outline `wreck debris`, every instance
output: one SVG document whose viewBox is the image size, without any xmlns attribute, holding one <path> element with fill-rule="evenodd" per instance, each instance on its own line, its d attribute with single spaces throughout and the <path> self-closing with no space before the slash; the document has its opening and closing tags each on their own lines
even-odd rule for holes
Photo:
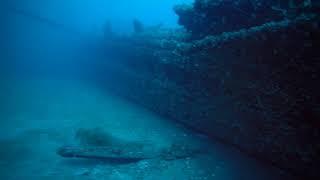
<svg viewBox="0 0 320 180">
<path fill-rule="evenodd" d="M 142 22 L 137 19 L 134 19 L 133 21 L 133 25 L 134 33 L 140 33 L 144 31 L 144 27 L 142 23 Z"/>
<path fill-rule="evenodd" d="M 191 147 L 187 143 L 177 142 L 166 148 L 158 148 L 153 144 L 146 141 L 126 141 L 115 137 L 103 130 L 99 128 L 89 129 L 81 129 L 76 132 L 75 139 L 79 141 L 76 145 L 68 146 L 63 146 L 57 149 L 56 153 L 62 157 L 67 158 L 77 158 L 90 159 L 110 161 L 118 163 L 130 163 L 137 162 L 142 160 L 159 158 L 165 160 L 175 160 L 180 159 L 191 158 L 197 155 L 207 153 L 206 148 L 204 151 L 202 147 Z"/>
</svg>

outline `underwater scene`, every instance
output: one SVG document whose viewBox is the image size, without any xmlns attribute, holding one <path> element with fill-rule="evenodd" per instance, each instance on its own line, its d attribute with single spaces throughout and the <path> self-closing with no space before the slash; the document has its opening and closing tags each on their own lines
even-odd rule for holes
<svg viewBox="0 0 320 180">
<path fill-rule="evenodd" d="M 242 180 L 320 180 L 320 175 L 320 20 L 320 0 L 98 0 L 0 0 L 0 180 Z"/>
</svg>

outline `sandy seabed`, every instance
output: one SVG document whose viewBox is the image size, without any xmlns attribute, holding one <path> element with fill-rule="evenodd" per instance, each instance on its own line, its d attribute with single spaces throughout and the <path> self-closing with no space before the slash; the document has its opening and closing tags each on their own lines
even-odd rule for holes
<svg viewBox="0 0 320 180">
<path fill-rule="evenodd" d="M 210 141 L 205 137 L 191 132 L 169 120 L 163 119 L 152 113 L 111 94 L 103 90 L 81 81 L 37 78 L 26 78 L 7 81 L 2 89 L 2 110 L 0 116 L 1 121 L 0 154 L 0 180 L 22 180 L 29 179 L 38 180 L 71 179 L 136 180 L 203 180 L 207 179 L 226 180 L 254 180 L 287 179 L 281 171 L 261 164 L 241 153 L 217 143 Z M 61 146 L 75 143 L 74 134 L 79 128 L 100 128 L 118 138 L 130 141 L 151 143 L 155 146 L 161 148 L 169 147 L 173 142 L 184 142 L 194 146 L 206 147 L 209 152 L 191 157 L 169 161 L 159 158 L 150 159 L 132 163 L 110 163 L 103 161 L 79 159 L 64 159 L 56 154 L 56 150 Z"/>
</svg>

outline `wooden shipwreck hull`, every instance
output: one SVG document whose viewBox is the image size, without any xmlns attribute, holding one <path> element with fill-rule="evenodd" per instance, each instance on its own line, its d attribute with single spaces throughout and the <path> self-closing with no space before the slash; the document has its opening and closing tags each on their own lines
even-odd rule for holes
<svg viewBox="0 0 320 180">
<path fill-rule="evenodd" d="M 311 13 L 299 15 L 294 18 L 267 22 L 261 25 L 215 35 L 209 35 L 197 40 L 191 40 L 186 32 L 157 31 L 150 34 L 137 34 L 132 37 L 112 40 L 106 43 L 106 51 L 113 52 L 112 57 L 118 60 L 113 67 L 102 67 L 99 76 L 101 81 L 117 80 L 117 85 L 105 84 L 109 89 L 157 113 L 181 123 L 188 127 L 207 134 L 212 138 L 234 146 L 252 156 L 301 177 L 318 178 L 320 175 L 317 169 L 320 165 L 317 156 L 320 151 L 319 140 L 320 97 L 319 78 L 320 66 L 320 55 L 315 50 L 320 44 L 316 39 L 320 39 L 318 14 Z"/>
</svg>

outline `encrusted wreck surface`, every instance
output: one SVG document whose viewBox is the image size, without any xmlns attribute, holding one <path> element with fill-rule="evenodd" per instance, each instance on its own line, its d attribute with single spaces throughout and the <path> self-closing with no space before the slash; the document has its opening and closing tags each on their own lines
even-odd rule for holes
<svg viewBox="0 0 320 180">
<path fill-rule="evenodd" d="M 319 82 L 320 58 L 316 48 L 320 47 L 319 14 L 315 13 L 320 7 L 315 3 L 292 1 L 296 4 L 287 5 L 289 3 L 278 4 L 274 1 L 261 1 L 263 4 L 254 4 L 259 1 L 208 1 L 196 0 L 193 6 L 185 5 L 174 8 L 180 17 L 180 22 L 186 30 L 157 30 L 142 32 L 126 38 L 115 38 L 109 41 L 105 42 L 106 50 L 120 61 L 107 71 L 114 76 L 104 76 L 104 78 L 118 79 L 119 84 L 108 87 L 118 93 L 158 113 L 182 123 L 191 128 L 205 133 L 211 137 L 232 145 L 245 152 L 259 159 L 272 164 L 289 172 L 301 177 L 316 178 L 320 177 L 318 170 L 320 147 L 319 143 L 320 93 Z M 244 14 L 241 9 L 255 18 L 247 18 L 248 14 Z M 255 3 L 249 6 L 245 2 Z M 234 23 L 241 16 L 241 21 Z M 103 71 L 109 67 L 102 67 Z M 252 8 L 246 10 L 242 7 Z"/>
<path fill-rule="evenodd" d="M 313 8 L 312 4 L 310 0 L 285 0 L 281 1 L 275 0 L 197 0 L 191 5 L 177 5 L 174 9 L 179 16 L 179 23 L 192 33 L 195 38 L 202 38 L 208 35 L 224 33 L 222 32 L 236 31 L 243 28 L 248 28 L 272 21 L 278 21 L 284 18 L 293 18 L 298 14 L 305 11 L 307 9 L 309 10 Z"/>
</svg>

